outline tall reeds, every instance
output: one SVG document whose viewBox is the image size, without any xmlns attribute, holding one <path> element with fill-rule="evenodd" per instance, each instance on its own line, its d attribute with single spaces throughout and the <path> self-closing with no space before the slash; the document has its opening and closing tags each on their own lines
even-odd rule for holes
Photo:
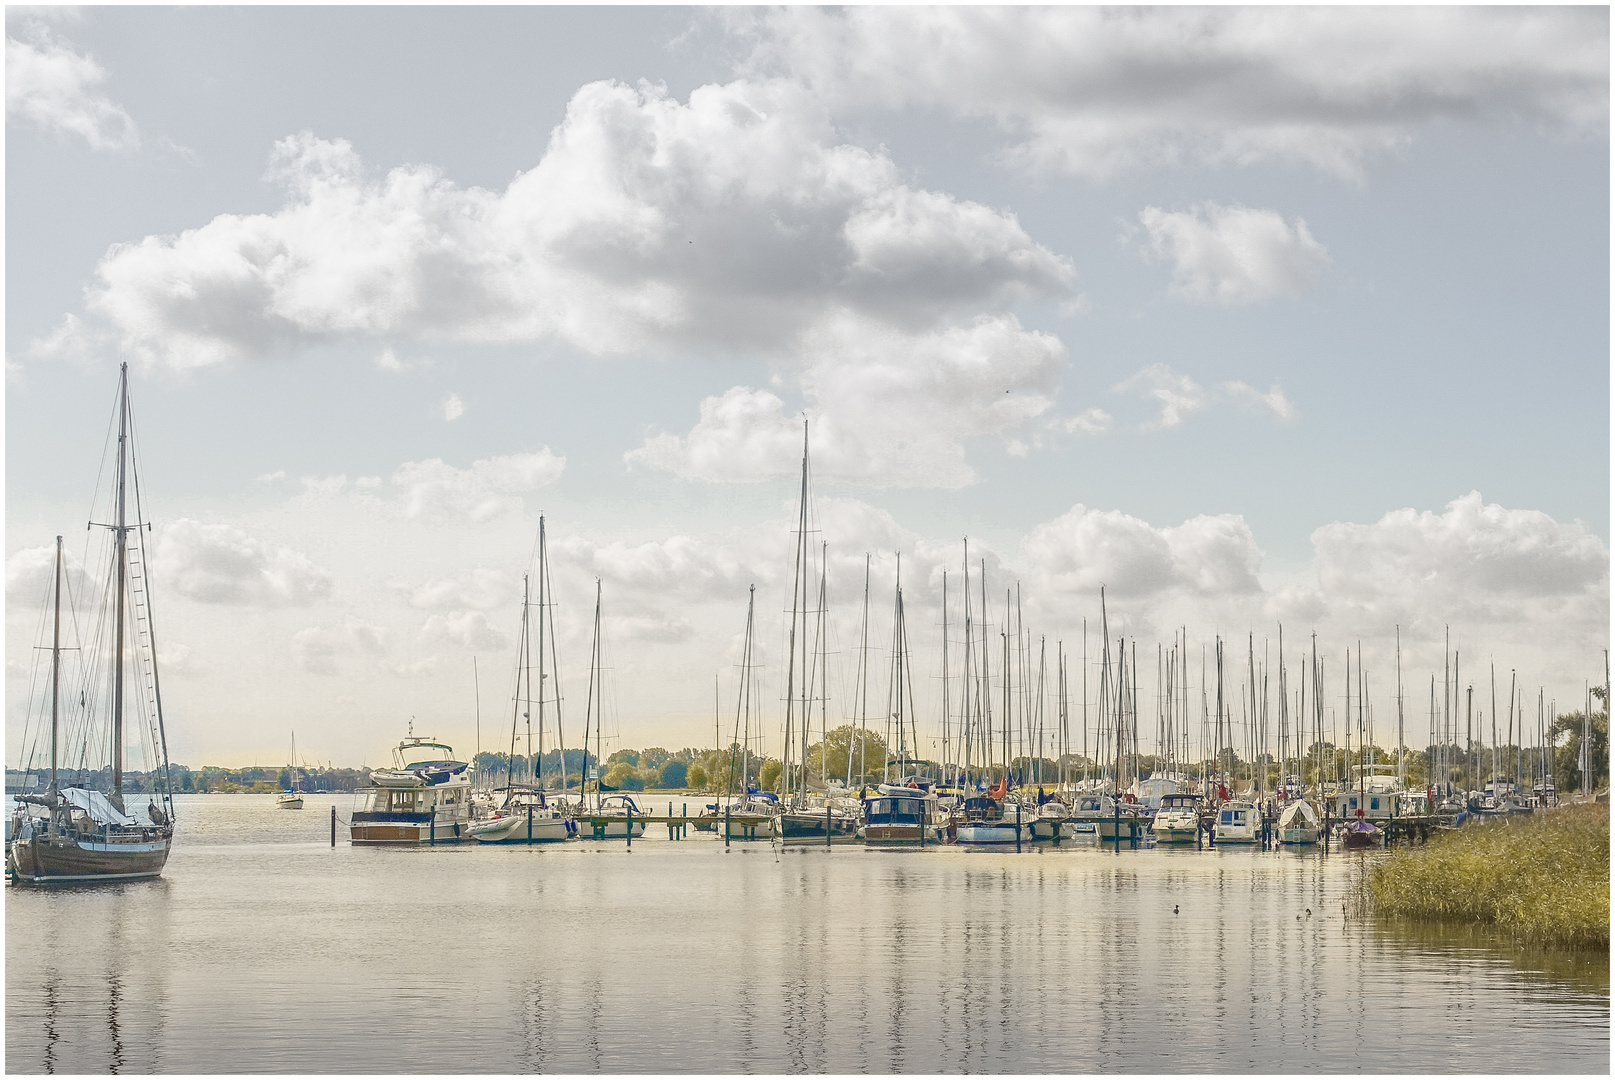
<svg viewBox="0 0 1615 1080">
<path fill-rule="evenodd" d="M 1420 920 L 1492 925 L 1522 944 L 1566 948 L 1609 949 L 1610 821 L 1608 804 L 1590 804 L 1537 812 L 1532 816 L 1467 827 L 1437 836 L 1424 846 L 1399 849 L 1370 869 L 1364 879 L 1366 902 L 1382 915 Z"/>
</svg>

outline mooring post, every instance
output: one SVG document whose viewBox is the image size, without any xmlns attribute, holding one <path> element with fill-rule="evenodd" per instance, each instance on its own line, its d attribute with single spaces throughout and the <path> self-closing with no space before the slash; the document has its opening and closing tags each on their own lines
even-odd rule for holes
<svg viewBox="0 0 1615 1080">
<path fill-rule="evenodd" d="M 337 822 L 337 812 L 334 803 L 331 807 L 330 836 L 330 845 L 334 848 L 336 844 Z"/>
<path fill-rule="evenodd" d="M 1018 796 L 1016 806 L 1016 851 L 1019 853 L 1022 849 L 1022 840 L 1021 836 L 1022 828 L 1022 823 L 1021 802 Z"/>
<path fill-rule="evenodd" d="M 631 800 L 627 800 L 626 821 L 626 834 L 627 847 L 631 849 L 633 834 L 633 805 Z"/>
<path fill-rule="evenodd" d="M 727 804 L 724 809 L 724 839 L 726 850 L 730 845 L 731 821 L 731 807 Z"/>
<path fill-rule="evenodd" d="M 527 808 L 527 823 L 526 821 L 527 831 L 526 842 L 530 845 L 533 840 L 533 807 L 530 802 Z"/>
<path fill-rule="evenodd" d="M 429 828 L 429 846 L 435 846 L 435 828 L 436 808 L 435 807 L 430 811 Z"/>
</svg>

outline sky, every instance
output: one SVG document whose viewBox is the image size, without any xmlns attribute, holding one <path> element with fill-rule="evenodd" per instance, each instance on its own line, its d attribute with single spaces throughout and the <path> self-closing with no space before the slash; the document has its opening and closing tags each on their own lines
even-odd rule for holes
<svg viewBox="0 0 1615 1080">
<path fill-rule="evenodd" d="M 1054 702 L 1058 655 L 1067 656 L 1071 722 L 1096 685 L 1101 621 L 1141 650 L 1144 697 L 1154 703 L 1148 652 L 1186 632 L 1191 676 L 1218 635 L 1277 677 L 1280 627 L 1292 684 L 1316 633 L 1331 710 L 1344 709 L 1343 654 L 1361 649 L 1377 724 L 1395 716 L 1399 642 L 1408 743 L 1422 746 L 1448 635 L 1481 699 L 1490 666 L 1570 708 L 1603 676 L 1609 637 L 1609 29 L 1607 8 L 1283 8 L 7 8 L 6 298 L 7 756 L 18 763 L 53 536 L 81 563 L 119 363 L 127 362 L 139 435 L 169 753 L 189 766 L 284 762 L 291 732 L 309 760 L 380 765 L 411 723 L 467 752 L 509 740 L 523 593 L 544 520 L 564 736 L 575 746 L 586 711 L 598 580 L 606 747 L 707 746 L 732 737 L 749 588 L 755 585 L 761 750 L 778 755 L 805 416 L 811 451 L 810 543 L 827 595 L 825 705 L 831 724 L 859 714 L 861 659 L 871 700 L 886 701 L 899 559 L 921 741 L 957 722 L 968 537 L 975 643 L 1000 639 L 1017 589 L 1015 700 Z"/>
</svg>

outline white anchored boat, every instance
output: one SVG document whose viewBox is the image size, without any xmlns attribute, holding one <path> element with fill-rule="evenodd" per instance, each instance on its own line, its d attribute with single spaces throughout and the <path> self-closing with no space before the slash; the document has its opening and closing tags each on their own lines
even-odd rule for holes
<svg viewBox="0 0 1615 1080">
<path fill-rule="evenodd" d="M 349 839 L 356 845 L 453 843 L 469 837 L 471 787 L 466 763 L 456 760 L 450 746 L 427 737 L 414 737 L 411 722 L 409 735 L 394 749 L 394 768 L 373 770 L 363 809 L 353 812 Z"/>
</svg>

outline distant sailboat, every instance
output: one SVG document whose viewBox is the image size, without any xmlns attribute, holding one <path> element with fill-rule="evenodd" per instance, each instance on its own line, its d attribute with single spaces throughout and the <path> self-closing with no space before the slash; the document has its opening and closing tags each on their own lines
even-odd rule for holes
<svg viewBox="0 0 1615 1080">
<path fill-rule="evenodd" d="M 291 737 L 291 755 L 288 770 L 288 787 L 277 795 L 276 805 L 278 809 L 302 810 L 304 802 L 299 771 L 296 764 L 295 743 L 295 732 Z"/>
<path fill-rule="evenodd" d="M 146 566 L 138 477 L 134 472 L 127 364 L 121 367 L 117 411 L 117 458 L 114 475 L 113 523 L 101 525 L 111 531 L 112 546 L 104 623 L 111 645 L 111 661 L 103 683 L 94 664 L 83 667 L 84 683 L 63 709 L 61 622 L 63 577 L 62 539 L 57 537 L 52 602 L 49 693 L 50 779 L 44 793 L 18 795 L 8 859 L 10 873 L 17 879 L 33 883 L 115 880 L 159 876 L 172 844 L 174 816 Z M 144 749 L 150 792 L 149 805 L 132 813 L 125 804 L 126 709 L 134 712 Z M 93 747 L 110 745 L 110 773 L 107 791 L 93 789 L 85 778 L 77 784 L 62 785 L 63 726 L 77 734 L 66 760 L 83 763 Z M 136 520 L 129 521 L 131 485 Z M 139 683 L 132 694 L 126 684 L 130 675 Z"/>
</svg>

